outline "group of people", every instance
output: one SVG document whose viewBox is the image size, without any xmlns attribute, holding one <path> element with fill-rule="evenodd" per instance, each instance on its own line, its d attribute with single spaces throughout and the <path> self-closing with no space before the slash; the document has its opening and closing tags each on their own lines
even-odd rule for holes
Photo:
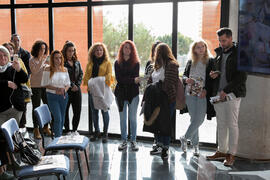
<svg viewBox="0 0 270 180">
<path fill-rule="evenodd" d="M 113 83 L 112 66 L 106 45 L 102 43 L 96 43 L 91 46 L 88 53 L 88 63 L 83 77 L 83 70 L 77 56 L 76 48 L 73 42 L 66 41 L 61 51 L 55 49 L 48 57 L 48 45 L 42 40 L 36 41 L 32 47 L 31 55 L 21 47 L 21 40 L 19 35 L 13 34 L 10 42 L 0 45 L 0 81 L 2 89 L 0 111 L 0 125 L 11 118 L 15 118 L 20 126 L 24 128 L 26 121 L 26 107 L 28 102 L 32 101 L 33 110 L 40 105 L 41 100 L 48 105 L 53 117 L 53 124 L 52 129 L 55 137 L 61 136 L 64 126 L 66 131 L 70 131 L 69 122 L 69 106 L 73 107 L 72 131 L 76 131 L 79 124 L 82 104 L 81 83 L 88 88 L 88 95 L 94 128 L 94 134 L 90 141 L 94 141 L 102 136 L 102 142 L 107 143 L 110 116 L 109 109 L 101 109 L 103 120 L 103 133 L 100 132 L 99 123 L 99 108 L 95 108 L 95 101 L 92 88 L 88 86 L 89 80 L 100 77 L 104 77 L 104 86 L 110 87 Z M 199 134 L 198 129 L 203 122 L 206 114 L 209 119 L 216 115 L 217 119 L 218 143 L 218 151 L 212 156 L 207 156 L 207 160 L 225 159 L 224 165 L 229 166 L 233 165 L 238 143 L 238 117 L 241 99 L 246 93 L 245 81 L 247 77 L 246 73 L 237 70 L 237 45 L 232 42 L 232 31 L 228 28 L 221 28 L 217 33 L 220 47 L 216 49 L 217 58 L 212 58 L 206 42 L 202 40 L 195 41 L 191 46 L 189 54 L 190 59 L 187 63 L 182 80 L 185 91 L 186 109 L 190 116 L 190 124 L 185 134 L 180 138 L 182 150 L 186 154 L 189 140 L 194 147 L 194 155 L 199 156 Z M 157 88 L 165 108 L 160 108 L 158 112 L 167 113 L 167 116 L 160 116 L 162 123 L 167 125 L 166 134 L 155 126 L 153 148 L 150 155 L 161 154 L 162 159 L 167 159 L 171 134 L 171 124 L 176 105 L 176 95 L 178 90 L 179 76 L 179 65 L 167 43 L 155 42 L 152 47 L 150 54 L 150 59 L 147 63 L 145 72 L 148 78 L 148 87 Z M 127 40 L 121 43 L 114 66 L 115 76 L 117 82 L 114 93 L 120 116 L 121 142 L 117 148 L 121 151 L 127 148 L 127 120 L 130 120 L 130 146 L 133 151 L 137 151 L 138 147 L 136 142 L 137 122 L 137 111 L 139 103 L 139 87 L 142 80 L 140 76 L 140 60 L 134 42 Z M 8 176 L 3 165 L 8 162 L 5 152 L 1 152 L 1 161 L 0 176 Z M 33 112 L 34 138 L 41 139 L 36 117 Z M 218 103 L 210 104 L 209 98 L 217 95 L 219 99 Z M 31 89 L 32 95 L 27 97 L 23 94 L 26 89 Z M 44 132 L 51 136 L 51 132 L 47 124 L 44 128 Z M 0 143 L 5 144 L 1 133 Z"/>
</svg>

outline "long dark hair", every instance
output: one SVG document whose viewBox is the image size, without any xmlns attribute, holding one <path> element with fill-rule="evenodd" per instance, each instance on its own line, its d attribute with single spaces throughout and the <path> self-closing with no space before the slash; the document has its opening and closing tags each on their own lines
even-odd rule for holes
<svg viewBox="0 0 270 180">
<path fill-rule="evenodd" d="M 70 47 L 74 47 L 74 53 L 72 57 L 72 61 L 74 61 L 74 62 L 78 60 L 76 50 L 76 48 L 73 42 L 69 41 L 66 41 L 66 42 L 63 47 L 61 51 L 62 55 L 63 53 L 64 61 L 67 61 L 67 57 L 66 53 L 68 48 Z"/>
</svg>

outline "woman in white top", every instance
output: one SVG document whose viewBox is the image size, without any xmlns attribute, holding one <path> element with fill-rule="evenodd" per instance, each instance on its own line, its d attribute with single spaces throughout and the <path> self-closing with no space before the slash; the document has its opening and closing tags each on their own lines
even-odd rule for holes
<svg viewBox="0 0 270 180">
<path fill-rule="evenodd" d="M 44 71 L 43 74 L 41 85 L 45 87 L 46 89 L 48 104 L 51 112 L 54 118 L 53 127 L 53 131 L 55 135 L 55 137 L 59 137 L 62 135 L 63 125 L 64 127 L 65 116 L 66 106 L 68 101 L 68 97 L 67 90 L 69 89 L 70 85 L 70 80 L 69 75 L 67 70 L 64 66 L 64 61 L 63 56 L 61 52 L 57 50 L 56 50 L 51 53 L 50 60 L 50 66 L 47 66 Z"/>
</svg>

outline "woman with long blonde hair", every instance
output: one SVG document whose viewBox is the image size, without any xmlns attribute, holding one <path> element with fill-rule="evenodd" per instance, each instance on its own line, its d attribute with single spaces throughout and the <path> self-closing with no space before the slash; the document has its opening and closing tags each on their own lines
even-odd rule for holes
<svg viewBox="0 0 270 180">
<path fill-rule="evenodd" d="M 69 89 L 70 85 L 70 80 L 69 75 L 67 70 L 64 66 L 64 60 L 63 56 L 61 52 L 57 50 L 55 50 L 51 53 L 50 58 L 50 65 L 46 67 L 43 73 L 41 84 L 41 86 L 45 87 L 47 96 L 48 104 L 50 110 L 54 118 L 53 126 L 53 130 L 55 137 L 60 137 L 62 134 L 65 119 L 66 105 L 67 107 L 68 97 L 67 90 Z"/>
<path fill-rule="evenodd" d="M 198 132 L 200 126 L 203 122 L 208 108 L 210 113 L 211 103 L 207 103 L 207 99 L 206 94 L 211 95 L 211 80 L 209 74 L 212 66 L 211 55 L 208 48 L 207 44 L 203 39 L 192 42 L 189 53 L 190 60 L 187 63 L 183 77 L 183 82 L 185 86 L 185 92 L 186 102 L 188 110 L 190 117 L 190 124 L 184 136 L 180 137 L 182 151 L 187 152 L 187 140 L 191 140 L 194 148 L 194 155 L 199 157 L 199 130 Z"/>
<path fill-rule="evenodd" d="M 110 87 L 113 82 L 112 75 L 112 66 L 109 57 L 108 51 L 104 43 L 94 43 L 90 48 L 88 54 L 88 63 L 86 67 L 85 74 L 83 80 L 83 85 L 87 86 L 90 79 L 93 78 L 104 76 L 105 78 L 105 82 L 106 86 Z M 95 131 L 93 137 L 89 140 L 93 141 L 97 140 L 100 136 L 99 121 L 98 109 L 95 109 L 93 99 L 93 97 L 91 93 L 91 88 L 90 90 L 88 86 L 88 94 L 90 107 L 92 114 L 92 119 L 94 126 Z M 109 110 L 107 111 L 101 110 L 104 125 L 103 128 L 103 133 L 102 142 L 106 144 L 108 136 L 109 116 Z"/>
</svg>

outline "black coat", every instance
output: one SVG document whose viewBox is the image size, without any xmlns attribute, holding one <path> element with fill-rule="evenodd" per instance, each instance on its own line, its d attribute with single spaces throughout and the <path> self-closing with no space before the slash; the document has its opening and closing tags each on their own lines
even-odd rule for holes
<svg viewBox="0 0 270 180">
<path fill-rule="evenodd" d="M 238 48 L 237 47 L 235 43 L 232 48 L 231 48 L 226 52 L 230 51 L 231 53 L 228 57 L 226 61 L 226 79 L 228 84 L 227 85 L 223 90 L 226 94 L 231 93 L 235 93 L 233 94 L 237 97 L 245 97 L 246 95 L 246 87 L 247 73 L 238 70 L 237 67 L 238 54 L 237 53 Z M 214 69 L 212 70 L 217 70 L 221 71 L 222 54 L 223 52 L 221 47 L 215 49 L 216 54 L 216 58 L 214 60 Z M 218 76 L 213 82 L 213 96 L 217 95 L 219 86 L 220 76 Z"/>
<path fill-rule="evenodd" d="M 70 66 L 68 62 L 66 61 L 64 64 L 64 65 L 67 69 L 69 74 L 71 85 L 70 83 L 70 87 L 69 91 L 71 90 L 74 85 L 76 85 L 79 89 L 82 82 L 83 73 L 80 62 L 76 60 L 73 65 L 74 66 Z M 73 81 L 71 80 L 74 79 Z"/>
<path fill-rule="evenodd" d="M 0 88 L 1 86 L 0 95 L 1 102 L 0 105 L 0 112 L 3 112 L 12 107 L 12 105 L 19 111 L 24 111 L 25 109 L 25 105 L 24 101 L 25 97 L 23 92 L 22 90 L 21 83 L 25 83 L 28 81 L 28 77 L 26 73 L 21 68 L 20 72 L 15 71 L 15 69 L 11 66 L 9 66 L 4 73 L 0 73 Z M 12 81 L 17 85 L 17 89 L 16 90 L 12 90 L 12 89 L 8 87 L 8 81 Z"/>
<path fill-rule="evenodd" d="M 210 97 L 214 96 L 213 93 L 213 81 L 210 77 L 209 75 L 211 70 L 213 69 L 214 64 L 214 60 L 210 58 L 207 65 L 206 66 L 206 70 L 205 85 L 204 89 L 206 90 L 207 94 L 206 93 L 207 105 L 207 119 L 210 120 L 211 120 L 211 118 L 216 116 L 216 114 L 213 106 L 210 102 Z M 192 62 L 190 59 L 187 63 L 183 76 L 189 78 L 190 70 L 192 63 Z M 187 105 L 185 109 L 180 111 L 182 115 L 182 113 L 188 112 Z M 183 78 L 184 90 L 186 85 L 185 78 Z"/>
<path fill-rule="evenodd" d="M 158 82 L 158 83 L 148 85 L 145 91 L 143 99 L 144 99 L 144 122 L 143 131 L 144 131 L 167 136 L 171 136 L 172 125 L 172 121 L 170 117 L 170 113 L 168 97 L 166 93 L 162 90 L 162 82 Z M 157 109 L 158 113 L 156 113 L 157 117 L 151 121 L 151 116 L 154 116 L 154 114 Z"/>
</svg>

